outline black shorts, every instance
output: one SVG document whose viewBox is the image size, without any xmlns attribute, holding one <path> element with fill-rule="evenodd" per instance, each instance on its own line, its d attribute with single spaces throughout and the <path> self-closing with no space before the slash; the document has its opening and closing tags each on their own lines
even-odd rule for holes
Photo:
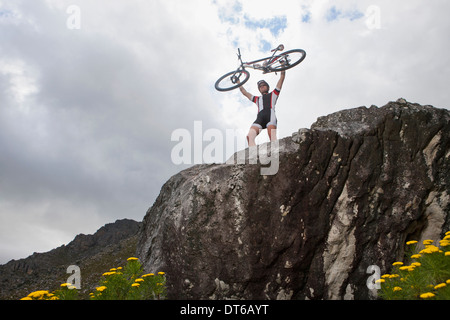
<svg viewBox="0 0 450 320">
<path fill-rule="evenodd" d="M 253 126 L 257 127 L 260 129 L 265 129 L 270 125 L 277 127 L 277 119 L 275 113 L 276 112 L 272 109 L 267 108 L 258 113 L 257 118 L 252 125 Z"/>
</svg>

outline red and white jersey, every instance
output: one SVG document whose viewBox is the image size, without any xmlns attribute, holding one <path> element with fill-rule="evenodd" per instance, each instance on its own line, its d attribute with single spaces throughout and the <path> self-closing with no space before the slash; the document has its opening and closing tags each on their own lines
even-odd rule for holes
<svg viewBox="0 0 450 320">
<path fill-rule="evenodd" d="M 251 100 L 257 105 L 258 109 L 258 113 L 264 110 L 265 109 L 275 109 L 275 106 L 280 93 L 280 89 L 276 88 L 270 93 L 259 96 L 260 97 L 253 96 Z"/>
</svg>

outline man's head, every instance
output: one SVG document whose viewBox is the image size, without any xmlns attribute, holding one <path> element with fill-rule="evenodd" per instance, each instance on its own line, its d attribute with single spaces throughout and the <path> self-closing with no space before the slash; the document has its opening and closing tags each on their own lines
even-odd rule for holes
<svg viewBox="0 0 450 320">
<path fill-rule="evenodd" d="M 258 81 L 257 86 L 258 84 L 258 88 L 261 94 L 265 94 L 269 92 L 269 86 L 267 82 L 263 80 L 259 80 L 261 81 Z"/>
</svg>

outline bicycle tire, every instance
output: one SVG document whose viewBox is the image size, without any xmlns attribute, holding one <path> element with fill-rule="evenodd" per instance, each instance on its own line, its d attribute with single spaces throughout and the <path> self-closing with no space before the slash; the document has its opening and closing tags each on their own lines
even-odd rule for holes
<svg viewBox="0 0 450 320">
<path fill-rule="evenodd" d="M 246 70 L 241 70 L 237 72 L 233 71 L 228 73 L 219 78 L 216 82 L 215 85 L 216 90 L 221 91 L 230 91 L 239 87 L 243 85 L 248 81 L 250 77 L 250 73 Z M 231 77 L 236 74 L 238 74 L 240 73 L 239 77 L 243 75 L 244 75 L 244 79 L 239 82 L 241 83 L 235 84 L 231 81 Z"/>
<path fill-rule="evenodd" d="M 287 64 L 289 65 L 281 65 L 280 63 L 279 67 L 274 67 L 270 66 L 269 68 L 270 72 L 277 72 L 286 70 L 294 67 L 301 63 L 306 57 L 306 53 L 304 50 L 300 49 L 294 49 L 285 52 L 277 56 L 279 57 L 288 56 L 294 54 L 300 54 L 300 56 L 293 59 L 296 60 L 292 63 Z M 279 60 L 281 59 L 276 59 Z"/>
</svg>

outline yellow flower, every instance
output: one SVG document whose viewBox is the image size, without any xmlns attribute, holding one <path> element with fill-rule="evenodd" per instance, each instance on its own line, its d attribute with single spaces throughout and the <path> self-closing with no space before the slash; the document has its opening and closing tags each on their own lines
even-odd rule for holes
<svg viewBox="0 0 450 320">
<path fill-rule="evenodd" d="M 403 265 L 403 262 L 395 262 L 394 261 L 393 266 L 399 266 Z"/>
<path fill-rule="evenodd" d="M 433 288 L 435 289 L 436 289 L 436 290 L 441 288 L 446 287 L 446 283 L 442 283 L 437 285 Z"/>
<path fill-rule="evenodd" d="M 129 261 L 135 261 L 139 259 L 134 257 L 130 257 L 126 260 Z"/>
<path fill-rule="evenodd" d="M 379 279 L 374 282 L 376 283 L 384 283 L 385 281 L 385 279 Z"/>
<path fill-rule="evenodd" d="M 118 267 L 117 270 L 122 270 L 123 268 L 122 267 Z"/>
<path fill-rule="evenodd" d="M 400 267 L 399 270 L 406 271 L 414 271 L 415 266 L 402 266 L 404 267 Z"/>
<path fill-rule="evenodd" d="M 150 276 L 154 276 L 154 274 L 152 273 L 148 274 L 146 274 L 142 276 L 143 278 L 146 277 Z"/>
<path fill-rule="evenodd" d="M 445 233 L 446 236 L 450 235 L 450 231 L 449 231 Z"/>
<path fill-rule="evenodd" d="M 445 256 L 450 256 L 450 251 L 446 251 L 448 252 L 445 252 Z"/>
<path fill-rule="evenodd" d="M 398 287 L 394 287 L 393 290 L 394 292 L 399 291 L 403 290 L 401 289 L 403 288 L 396 286 Z"/>
<path fill-rule="evenodd" d="M 440 245 L 441 247 L 445 247 L 450 245 L 450 241 L 448 240 L 440 240 Z"/>
<path fill-rule="evenodd" d="M 435 247 L 437 246 L 431 245 L 427 245 L 427 247 L 419 252 L 422 254 L 424 253 L 428 254 L 435 253 L 435 252 L 439 252 L 439 248 Z"/>
<path fill-rule="evenodd" d="M 137 282 L 142 282 L 145 280 L 141 278 L 136 279 L 135 282 L 139 283 Z"/>
<path fill-rule="evenodd" d="M 134 283 L 130 286 L 134 287 L 138 287 L 141 285 L 138 283 Z"/>
<path fill-rule="evenodd" d="M 111 273 L 113 270 L 114 272 L 118 270 L 116 268 L 112 268 L 110 269 Z"/>
<path fill-rule="evenodd" d="M 384 274 L 386 275 L 382 275 L 381 278 L 390 278 L 391 275 L 389 274 Z"/>
<path fill-rule="evenodd" d="M 403 266 L 399 268 L 399 269 L 403 271 L 405 270 L 409 271 L 413 271 L 414 270 L 414 266 Z"/>
<path fill-rule="evenodd" d="M 425 245 L 430 245 L 435 241 L 431 240 L 424 240 L 423 243 Z"/>
<path fill-rule="evenodd" d="M 429 292 L 426 293 L 422 294 L 421 293 L 420 298 L 421 298 L 425 299 L 434 297 L 435 295 L 433 293 Z"/>
<path fill-rule="evenodd" d="M 59 286 L 64 287 L 65 287 L 73 285 L 70 283 L 64 283 Z"/>
<path fill-rule="evenodd" d="M 445 240 L 450 240 L 450 234 L 448 235 L 447 235 L 442 239 Z"/>
<path fill-rule="evenodd" d="M 397 274 L 393 274 L 388 277 L 390 278 L 395 278 L 400 276 Z"/>
<path fill-rule="evenodd" d="M 44 296 L 49 294 L 49 292 L 45 290 L 38 290 L 40 291 L 36 291 L 29 294 L 28 297 L 39 299 L 42 299 Z"/>
<path fill-rule="evenodd" d="M 405 243 L 408 245 L 412 245 L 417 243 L 419 241 L 417 241 L 413 240 L 415 241 L 409 241 Z"/>
<path fill-rule="evenodd" d="M 417 262 L 415 262 L 410 265 L 416 267 L 421 266 L 421 263 Z"/>
<path fill-rule="evenodd" d="M 30 297 L 28 296 L 26 297 L 19 299 L 21 300 L 34 300 Z"/>
<path fill-rule="evenodd" d="M 415 254 L 410 257 L 413 259 L 418 259 L 422 256 L 419 254 Z"/>
<path fill-rule="evenodd" d="M 162 272 L 158 272 L 158 275 L 164 275 L 166 273 Z"/>
<path fill-rule="evenodd" d="M 106 289 L 108 288 L 105 286 L 99 286 L 101 287 L 97 287 L 96 290 L 101 292 L 105 290 Z"/>
<path fill-rule="evenodd" d="M 449 279 L 445 282 L 448 284 L 450 284 L 450 279 Z"/>
</svg>

